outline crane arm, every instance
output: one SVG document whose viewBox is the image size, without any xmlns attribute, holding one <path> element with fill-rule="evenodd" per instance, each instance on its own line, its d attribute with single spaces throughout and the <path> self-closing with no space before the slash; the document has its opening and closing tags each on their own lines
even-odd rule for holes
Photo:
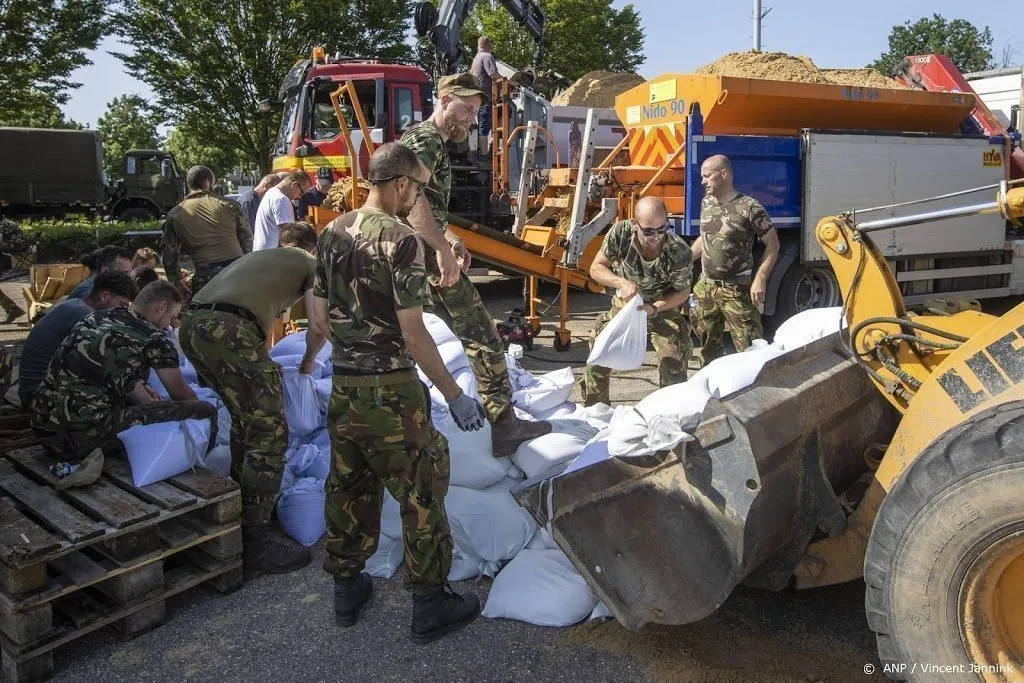
<svg viewBox="0 0 1024 683">
<path fill-rule="evenodd" d="M 456 72 L 460 69 L 464 55 L 460 43 L 461 29 L 477 0 L 443 0 L 436 6 L 425 0 L 417 5 L 414 16 L 421 59 L 435 78 Z M 525 28 L 534 40 L 535 44 L 533 67 L 538 68 L 543 57 L 543 43 L 545 15 L 537 0 L 498 0 L 515 21 Z M 428 46 L 432 48 L 433 55 L 429 54 Z"/>
</svg>

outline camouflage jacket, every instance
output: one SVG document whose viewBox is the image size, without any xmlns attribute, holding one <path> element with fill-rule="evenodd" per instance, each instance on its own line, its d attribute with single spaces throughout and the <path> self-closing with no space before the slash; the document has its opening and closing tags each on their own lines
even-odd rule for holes
<svg viewBox="0 0 1024 683">
<path fill-rule="evenodd" d="M 54 354 L 47 371 L 35 394 L 31 407 L 33 426 L 53 430 L 84 431 L 101 424 L 113 413 L 127 405 L 127 397 L 139 381 L 145 379 L 151 369 L 179 368 L 179 358 L 176 348 L 166 334 L 137 313 L 125 308 L 116 308 L 98 311 L 89 315 L 76 325 Z"/>
<path fill-rule="evenodd" d="M 403 135 L 400 142 L 417 154 L 420 160 L 431 173 L 431 177 L 425 189 L 425 195 L 431 208 L 431 212 L 439 228 L 450 242 L 454 242 L 458 239 L 448 231 L 448 219 L 452 177 L 450 160 L 446 145 L 437 127 L 429 120 L 408 129 Z M 427 268 L 433 267 L 433 248 L 423 243 Z"/>
<path fill-rule="evenodd" d="M 670 231 L 666 234 L 661 253 L 654 261 L 643 260 L 631 221 L 625 220 L 614 224 L 604 238 L 602 253 L 613 265 L 613 272 L 637 285 L 645 303 L 652 303 L 672 293 L 690 290 L 692 282 L 692 251 L 682 238 Z"/>
<path fill-rule="evenodd" d="M 732 201 L 720 202 L 712 195 L 705 195 L 701 205 L 700 229 L 702 240 L 702 271 L 708 278 L 719 279 L 751 274 L 753 269 L 752 247 L 755 238 L 762 236 L 772 229 L 773 225 L 763 206 L 755 198 L 738 193 Z"/>
<path fill-rule="evenodd" d="M 328 324 L 332 338 L 334 367 L 353 374 L 373 374 L 414 367 L 414 362 L 405 345 L 398 322 L 397 310 L 430 305 L 431 301 L 426 285 L 423 248 L 420 239 L 410 227 L 381 211 L 365 207 L 335 218 L 319 237 L 314 295 L 328 300 Z"/>
</svg>

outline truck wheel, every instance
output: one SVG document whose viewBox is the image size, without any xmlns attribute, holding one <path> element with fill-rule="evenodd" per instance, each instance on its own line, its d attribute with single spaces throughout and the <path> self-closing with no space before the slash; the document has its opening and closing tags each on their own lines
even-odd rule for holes
<svg viewBox="0 0 1024 683">
<path fill-rule="evenodd" d="M 130 207 L 121 211 L 118 216 L 118 220 L 123 221 L 145 221 L 155 219 L 156 217 L 149 209 L 138 207 Z"/>
<path fill-rule="evenodd" d="M 779 294 L 773 319 L 779 323 L 802 311 L 814 308 L 823 308 L 841 305 L 841 291 L 831 267 L 826 264 L 818 265 L 802 265 L 795 262 L 785 275 L 779 289 Z"/>
<path fill-rule="evenodd" d="M 1024 506 L 1021 502 L 1024 480 L 1024 402 L 1014 401 L 996 406 L 952 427 L 924 450 L 892 488 L 878 512 L 865 557 L 866 609 L 869 625 L 875 633 L 883 670 L 895 680 L 936 680 L 936 674 L 962 673 L 954 680 L 979 680 L 978 667 L 986 667 L 992 678 L 1013 677 L 1013 667 L 1024 661 Z M 953 668 L 921 670 L 923 664 Z"/>
</svg>

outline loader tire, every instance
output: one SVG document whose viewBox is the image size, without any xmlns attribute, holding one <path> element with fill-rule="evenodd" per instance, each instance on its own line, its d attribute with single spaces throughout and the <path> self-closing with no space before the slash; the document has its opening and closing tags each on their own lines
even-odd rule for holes
<svg viewBox="0 0 1024 683">
<path fill-rule="evenodd" d="M 865 556 L 866 616 L 875 635 L 883 671 L 893 680 L 980 680 L 976 665 L 994 667 L 990 673 L 1020 673 L 1024 655 L 1024 629 L 1019 607 L 1024 591 L 1024 402 L 1017 401 L 1000 404 L 952 427 L 926 448 L 897 481 L 879 509 Z M 1015 662 L 1015 670 L 1006 671 L 1007 662 Z"/>
</svg>

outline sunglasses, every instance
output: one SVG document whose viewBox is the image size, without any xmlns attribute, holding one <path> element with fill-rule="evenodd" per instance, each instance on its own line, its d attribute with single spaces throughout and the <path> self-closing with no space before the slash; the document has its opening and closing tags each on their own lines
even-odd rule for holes
<svg viewBox="0 0 1024 683">
<path fill-rule="evenodd" d="M 641 226 L 635 221 L 633 221 L 633 225 L 638 229 L 639 229 L 643 236 L 649 237 L 666 234 L 669 228 L 667 223 L 660 227 L 654 228 L 645 228 Z"/>
<path fill-rule="evenodd" d="M 423 194 L 429 181 L 420 181 L 407 175 L 396 175 L 382 178 L 371 178 L 367 181 L 376 186 L 393 180 L 404 178 L 417 186 L 416 195 L 418 196 Z"/>
</svg>

